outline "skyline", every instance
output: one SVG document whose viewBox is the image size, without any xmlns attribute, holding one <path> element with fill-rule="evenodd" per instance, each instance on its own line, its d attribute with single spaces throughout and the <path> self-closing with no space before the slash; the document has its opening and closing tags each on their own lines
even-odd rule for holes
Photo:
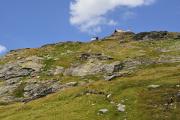
<svg viewBox="0 0 180 120">
<path fill-rule="evenodd" d="M 53 2 L 48 0 L 38 0 L 40 1 L 33 0 L 29 1 L 19 0 L 14 1 L 12 0 L 1 0 L 0 5 L 0 17 L 1 15 L 0 24 L 1 27 L 0 32 L 0 55 L 6 51 L 14 49 L 23 48 L 30 48 L 39 47 L 45 44 L 66 41 L 89 41 L 92 36 L 104 37 L 110 34 L 117 28 L 126 30 L 129 29 L 136 33 L 138 32 L 149 31 L 158 30 L 156 31 L 164 30 L 177 32 L 180 31 L 180 23 L 179 25 L 180 17 L 180 0 L 173 0 L 170 2 L 166 0 L 103 0 L 95 1 L 97 0 L 65 0 L 67 1 L 54 0 Z"/>
</svg>

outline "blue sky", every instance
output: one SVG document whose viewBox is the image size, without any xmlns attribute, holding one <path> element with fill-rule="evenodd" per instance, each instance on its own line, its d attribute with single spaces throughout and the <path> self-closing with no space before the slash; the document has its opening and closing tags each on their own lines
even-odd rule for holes
<svg viewBox="0 0 180 120">
<path fill-rule="evenodd" d="M 135 32 L 157 30 L 180 31 L 180 0 L 129 0 L 129 2 L 126 0 L 0 0 L 0 53 L 5 51 L 19 48 L 34 47 L 38 47 L 44 44 L 57 42 L 64 41 L 87 41 L 94 35 L 102 37 L 110 34 L 116 28 L 126 29 L 130 29 Z"/>
</svg>

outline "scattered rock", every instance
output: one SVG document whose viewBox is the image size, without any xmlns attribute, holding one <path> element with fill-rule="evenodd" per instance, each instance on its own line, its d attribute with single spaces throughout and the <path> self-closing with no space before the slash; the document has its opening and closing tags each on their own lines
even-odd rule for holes
<svg viewBox="0 0 180 120">
<path fill-rule="evenodd" d="M 118 108 L 116 109 L 120 112 L 124 112 L 125 110 L 125 108 L 126 106 L 122 104 L 118 104 L 117 106 Z"/>
<path fill-rule="evenodd" d="M 126 76 L 130 74 L 130 72 L 125 71 L 121 72 L 115 73 L 111 75 L 105 75 L 104 78 L 106 81 L 110 81 L 118 77 L 122 77 Z"/>
<path fill-rule="evenodd" d="M 114 101 L 110 101 L 111 104 L 115 104 L 115 102 Z"/>
<path fill-rule="evenodd" d="M 112 95 L 113 94 L 108 94 L 107 96 L 108 100 Z"/>
<path fill-rule="evenodd" d="M 104 114 L 108 112 L 110 110 L 106 109 L 101 109 L 97 112 L 99 112 L 99 114 Z"/>
<path fill-rule="evenodd" d="M 149 85 L 148 88 L 154 88 L 152 89 L 158 88 L 161 86 L 159 85 Z"/>
<path fill-rule="evenodd" d="M 104 76 L 104 79 L 107 81 L 111 81 L 111 80 L 121 76 L 115 74 L 110 76 L 108 75 L 109 76 Z"/>
<path fill-rule="evenodd" d="M 109 56 L 104 55 L 100 53 L 93 53 L 95 54 L 91 53 L 84 53 L 80 55 L 80 60 L 84 60 L 82 61 L 91 59 L 104 60 L 112 60 L 113 58 Z"/>
<path fill-rule="evenodd" d="M 100 95 L 107 96 L 107 94 L 103 92 L 94 90 L 88 90 L 83 93 L 84 94 L 93 94 Z"/>
<path fill-rule="evenodd" d="M 73 86 L 73 87 L 78 85 L 78 82 L 70 82 L 65 84 L 68 86 Z"/>
</svg>

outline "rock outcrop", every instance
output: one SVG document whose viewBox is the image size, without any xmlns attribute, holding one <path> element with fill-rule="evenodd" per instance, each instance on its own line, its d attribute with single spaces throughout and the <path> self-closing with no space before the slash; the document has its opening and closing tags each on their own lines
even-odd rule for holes
<svg viewBox="0 0 180 120">
<path fill-rule="evenodd" d="M 22 94 L 20 92 L 23 92 L 23 87 L 24 87 L 29 84 L 24 84 L 22 78 L 25 77 L 32 77 L 37 75 L 40 71 L 41 73 L 42 66 L 43 68 L 42 62 L 43 58 L 35 56 L 33 56 L 26 58 L 22 59 L 12 62 L 10 62 L 6 64 L 0 66 L 0 80 L 4 82 L 3 83 L 0 87 L 0 101 L 5 102 L 19 101 L 21 99 L 19 98 L 21 95 L 17 97 L 15 94 L 17 93 L 15 92 L 19 92 L 18 94 Z"/>
<path fill-rule="evenodd" d="M 24 97 L 22 101 L 25 102 L 27 102 L 38 98 L 43 97 L 47 95 L 55 92 L 59 89 L 60 89 L 60 83 L 59 85 L 58 81 L 55 81 L 51 80 L 49 81 L 40 82 L 36 81 L 31 81 L 24 84 L 26 84 L 23 90 L 24 93 L 23 94 Z"/>
<path fill-rule="evenodd" d="M 41 69 L 43 66 L 41 63 L 42 58 L 34 56 L 33 56 L 31 57 L 30 57 L 20 60 L 14 62 L 8 63 L 2 66 L 0 66 L 0 79 L 7 80 L 12 78 L 23 77 L 27 76 L 32 75 L 41 71 Z"/>
<path fill-rule="evenodd" d="M 108 64 L 98 61 L 91 61 L 91 60 L 83 64 L 80 64 L 75 66 L 69 67 L 71 68 L 66 69 L 64 75 L 79 76 L 95 75 L 96 74 L 112 74 L 119 71 L 123 68 L 123 64 L 122 63 L 118 61 Z"/>
<path fill-rule="evenodd" d="M 38 81 L 34 79 L 30 79 L 25 81 L 27 82 L 23 82 L 23 80 L 15 78 L 9 80 L 8 79 L 4 85 L 0 87 L 0 102 L 8 103 L 17 101 L 28 102 L 35 99 L 43 97 L 47 95 L 55 92 L 61 88 L 63 87 L 67 87 L 69 85 L 66 85 L 62 86 L 59 82 L 54 80 L 44 81 Z M 14 81 L 13 82 L 9 83 L 10 81 Z"/>
</svg>

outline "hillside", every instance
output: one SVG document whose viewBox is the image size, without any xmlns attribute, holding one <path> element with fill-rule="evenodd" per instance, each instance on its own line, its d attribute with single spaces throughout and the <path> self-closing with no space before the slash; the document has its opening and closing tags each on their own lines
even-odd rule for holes
<svg viewBox="0 0 180 120">
<path fill-rule="evenodd" d="M 97 40 L 86 43 L 80 42 L 68 42 L 45 45 L 39 48 L 31 48 L 15 50 L 11 51 L 0 59 L 0 120 L 179 120 L 180 118 L 180 33 L 163 31 L 155 31 L 151 32 L 144 32 L 136 34 L 132 32 L 116 32 L 111 35 L 100 40 Z"/>
</svg>

